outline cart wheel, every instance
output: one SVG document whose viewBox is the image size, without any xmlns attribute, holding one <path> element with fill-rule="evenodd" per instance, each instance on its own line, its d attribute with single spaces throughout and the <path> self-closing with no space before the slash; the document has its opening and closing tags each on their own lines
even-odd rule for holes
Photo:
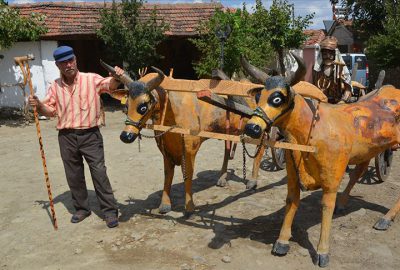
<svg viewBox="0 0 400 270">
<path fill-rule="evenodd" d="M 390 173 L 392 160 L 393 156 L 393 151 L 390 149 L 386 150 L 375 157 L 375 167 L 378 179 L 383 182 L 387 179 Z"/>
<path fill-rule="evenodd" d="M 276 168 L 276 169 L 281 170 L 285 168 L 285 149 L 279 148 L 275 148 L 271 147 L 271 149 L 272 159 Z M 278 128 L 272 126 L 270 134 L 270 139 L 273 140 L 279 140 L 279 132 Z"/>
</svg>

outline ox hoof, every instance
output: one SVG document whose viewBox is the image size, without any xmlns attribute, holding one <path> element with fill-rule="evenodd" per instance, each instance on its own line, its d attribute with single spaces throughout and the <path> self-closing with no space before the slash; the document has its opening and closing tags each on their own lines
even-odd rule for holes
<svg viewBox="0 0 400 270">
<path fill-rule="evenodd" d="M 257 180 L 248 180 L 246 184 L 246 189 L 251 190 L 253 189 L 254 191 L 257 187 Z"/>
<path fill-rule="evenodd" d="M 194 212 L 185 212 L 184 215 L 184 219 L 189 220 L 193 220 L 195 216 Z"/>
<path fill-rule="evenodd" d="M 391 220 L 383 219 L 385 218 L 380 218 L 375 224 L 373 227 L 374 229 L 379 230 L 387 230 L 390 226 L 392 222 Z"/>
<path fill-rule="evenodd" d="M 317 254 L 317 256 L 315 264 L 319 265 L 318 266 L 323 268 L 328 266 L 329 262 L 329 255 L 327 254 Z"/>
<path fill-rule="evenodd" d="M 227 175 L 227 173 L 223 173 L 219 178 L 216 185 L 220 187 L 225 187 L 227 184 L 227 179 L 226 181 Z"/>
<path fill-rule="evenodd" d="M 278 256 L 285 256 L 289 250 L 290 247 L 289 244 L 285 244 L 281 243 L 278 241 L 276 241 L 274 245 L 272 250 L 272 254 Z"/>
<path fill-rule="evenodd" d="M 161 214 L 165 214 L 171 211 L 171 205 L 163 204 L 161 204 L 159 208 L 159 213 Z"/>
</svg>

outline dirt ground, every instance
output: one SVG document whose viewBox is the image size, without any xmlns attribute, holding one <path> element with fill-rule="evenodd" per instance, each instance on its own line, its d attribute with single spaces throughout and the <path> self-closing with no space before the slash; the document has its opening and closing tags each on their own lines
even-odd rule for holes
<svg viewBox="0 0 400 270">
<path fill-rule="evenodd" d="M 140 153 L 137 144 L 125 145 L 118 138 L 123 125 L 124 117 L 121 111 L 106 112 L 107 126 L 102 128 L 108 172 L 120 209 L 120 226 L 115 229 L 107 229 L 101 216 L 88 169 L 86 175 L 93 214 L 80 224 L 71 224 L 70 219 L 73 210 L 58 147 L 55 119 L 40 121 L 59 230 L 54 231 L 51 223 L 41 158 L 34 124 L 27 125 L 18 119 L 0 120 L 0 177 L 2 193 L 0 197 L 0 269 L 176 269 L 181 270 L 222 269 L 309 269 L 314 267 L 313 260 L 320 233 L 320 207 L 321 191 L 303 193 L 300 207 L 295 219 L 289 253 L 284 257 L 276 257 L 270 254 L 272 245 L 278 237 L 283 216 L 286 191 L 286 171 L 270 171 L 270 160 L 268 154 L 263 161 L 257 191 L 247 191 L 242 180 L 242 147 L 238 145 L 235 158 L 229 165 L 230 171 L 230 183 L 226 188 L 215 187 L 223 156 L 223 141 L 209 140 L 203 144 L 197 157 L 194 185 L 194 197 L 196 205 L 196 216 L 191 220 L 182 219 L 184 199 L 181 169 L 176 170 L 172 191 L 173 211 L 165 215 L 160 215 L 157 210 L 163 184 L 163 168 L 162 157 L 153 138 L 142 140 Z M 395 202 L 400 190 L 399 173 L 399 154 L 395 152 L 394 167 L 388 180 L 383 183 L 377 182 L 372 165 L 369 172 L 353 190 L 349 206 L 344 215 L 334 217 L 331 234 L 330 269 L 400 269 L 400 222 L 395 221 L 387 232 L 375 231 L 372 226 Z M 247 169 L 251 168 L 252 161 L 247 159 Z M 343 189 L 348 180 L 346 175 L 342 185 Z"/>
</svg>

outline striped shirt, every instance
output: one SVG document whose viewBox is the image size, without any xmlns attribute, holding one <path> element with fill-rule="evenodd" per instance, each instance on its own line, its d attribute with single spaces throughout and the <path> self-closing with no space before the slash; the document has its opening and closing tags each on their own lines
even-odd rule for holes
<svg viewBox="0 0 400 270">
<path fill-rule="evenodd" d="M 112 78 L 110 77 L 104 78 L 98 74 L 90 73 L 84 73 L 78 72 L 72 85 L 68 85 L 60 78 L 56 80 L 50 85 L 46 96 L 42 102 L 52 111 L 53 115 L 58 117 L 57 129 L 85 129 L 98 126 L 104 124 L 101 113 L 100 93 L 110 93 L 109 85 Z"/>
</svg>

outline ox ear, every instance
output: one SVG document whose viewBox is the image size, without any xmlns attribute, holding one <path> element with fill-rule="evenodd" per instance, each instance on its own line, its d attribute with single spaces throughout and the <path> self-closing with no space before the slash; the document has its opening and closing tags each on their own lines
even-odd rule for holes
<svg viewBox="0 0 400 270">
<path fill-rule="evenodd" d="M 264 88 L 265 87 L 257 87 L 252 89 L 251 89 L 247 91 L 247 93 L 248 95 L 253 97 L 260 93 Z"/>
<path fill-rule="evenodd" d="M 114 91 L 111 94 L 111 96 L 115 99 L 120 100 L 122 102 L 123 99 L 126 99 L 127 94 L 128 96 L 129 90 L 127 89 L 118 89 Z"/>
</svg>

